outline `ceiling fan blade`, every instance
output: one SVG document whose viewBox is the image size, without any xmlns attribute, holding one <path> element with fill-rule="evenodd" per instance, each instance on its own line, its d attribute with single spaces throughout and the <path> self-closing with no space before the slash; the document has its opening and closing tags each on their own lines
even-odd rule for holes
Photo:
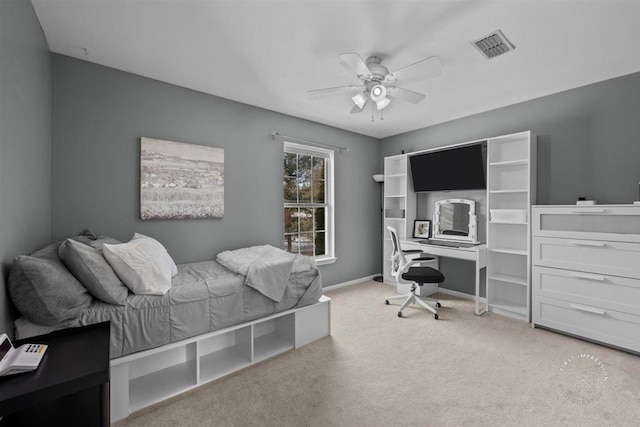
<svg viewBox="0 0 640 427">
<path fill-rule="evenodd" d="M 347 85 L 349 86 L 344 86 L 324 88 L 320 89 L 310 90 L 307 93 L 310 95 L 322 94 L 337 93 L 341 93 L 358 90 L 362 90 L 362 86 L 352 85 Z"/>
<path fill-rule="evenodd" d="M 351 114 L 355 114 L 360 113 L 364 111 L 364 106 L 361 110 L 357 105 L 354 105 L 350 112 Z"/>
<path fill-rule="evenodd" d="M 418 79 L 435 77 L 441 75 L 442 63 L 438 56 L 432 56 L 411 64 L 392 72 L 384 78 L 388 81 L 398 81 L 413 78 Z"/>
<path fill-rule="evenodd" d="M 362 78 L 366 78 L 372 76 L 372 74 L 365 62 L 359 54 L 351 52 L 352 53 L 343 53 L 339 55 L 342 61 L 344 61 L 358 76 Z"/>
<path fill-rule="evenodd" d="M 421 102 L 426 96 L 426 95 L 406 89 L 398 87 L 392 86 L 387 87 L 388 93 L 388 97 L 397 99 L 414 104 Z"/>
</svg>

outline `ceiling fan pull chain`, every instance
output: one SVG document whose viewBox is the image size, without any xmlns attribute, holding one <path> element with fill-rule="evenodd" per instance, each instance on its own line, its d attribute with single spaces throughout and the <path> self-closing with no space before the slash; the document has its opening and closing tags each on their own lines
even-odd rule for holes
<svg viewBox="0 0 640 427">
<path fill-rule="evenodd" d="M 371 103 L 371 111 L 372 109 L 371 121 L 373 124 L 374 120 L 374 108 L 373 104 L 375 103 Z"/>
</svg>

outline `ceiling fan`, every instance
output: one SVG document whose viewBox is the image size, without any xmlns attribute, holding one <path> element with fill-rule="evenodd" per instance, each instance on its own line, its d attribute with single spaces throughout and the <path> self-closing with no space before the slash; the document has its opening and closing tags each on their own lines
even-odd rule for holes
<svg viewBox="0 0 640 427">
<path fill-rule="evenodd" d="M 373 55 L 364 60 L 358 53 L 341 53 L 340 57 L 356 74 L 360 85 L 351 85 L 318 89 L 308 91 L 309 94 L 318 94 L 359 91 L 351 98 L 354 103 L 351 113 L 358 113 L 363 111 L 366 104 L 371 100 L 376 109 L 380 111 L 387 107 L 395 98 L 415 105 L 424 99 L 425 95 L 417 92 L 399 87 L 398 84 L 415 81 L 440 75 L 442 64 L 440 58 L 434 56 L 426 58 L 391 72 L 383 65 L 380 57 Z"/>
</svg>

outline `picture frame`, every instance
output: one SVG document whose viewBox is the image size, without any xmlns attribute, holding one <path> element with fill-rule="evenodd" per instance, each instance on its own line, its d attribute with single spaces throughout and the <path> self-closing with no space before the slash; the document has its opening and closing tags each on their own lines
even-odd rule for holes
<svg viewBox="0 0 640 427">
<path fill-rule="evenodd" d="M 222 218 L 224 214 L 224 149 L 208 146 L 141 137 L 140 142 L 140 219 L 145 220 L 166 220 Z"/>
<path fill-rule="evenodd" d="M 431 220 L 414 220 L 414 227 L 413 238 L 426 239 L 430 239 L 431 225 Z"/>
</svg>

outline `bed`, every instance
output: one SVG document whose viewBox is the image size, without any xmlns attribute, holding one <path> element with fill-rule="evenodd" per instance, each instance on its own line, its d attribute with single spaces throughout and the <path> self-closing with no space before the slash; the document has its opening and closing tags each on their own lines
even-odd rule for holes
<svg viewBox="0 0 640 427">
<path fill-rule="evenodd" d="M 290 271 L 285 275 L 276 276 L 271 279 L 286 278 L 280 283 L 267 284 L 267 288 L 260 289 L 249 282 L 251 272 L 241 270 L 249 265 L 265 264 L 267 277 L 274 269 L 264 262 L 265 245 L 250 251 L 254 256 L 243 263 L 229 264 L 231 269 L 214 260 L 177 265 L 177 273 L 171 280 L 170 289 L 163 295 L 138 295 L 126 291 L 124 299 L 109 303 L 93 296 L 87 290 L 92 288 L 79 280 L 80 286 L 74 283 L 75 288 L 65 290 L 65 299 L 71 293 L 79 294 L 79 298 L 71 302 L 63 302 L 72 308 L 54 316 L 39 316 L 26 312 L 33 309 L 33 301 L 26 307 L 19 289 L 28 289 L 16 278 L 17 274 L 10 274 L 9 287 L 10 293 L 22 315 L 14 322 L 16 338 L 21 339 L 68 327 L 75 327 L 107 321 L 111 322 L 110 358 L 114 359 L 134 353 L 162 346 L 294 308 L 307 306 L 318 302 L 322 294 L 322 284 L 320 274 L 312 259 L 300 256 L 290 257 Z M 42 273 L 49 281 L 35 284 L 29 281 L 30 288 L 49 286 L 51 280 L 57 281 L 56 286 L 67 286 L 75 276 L 69 272 L 59 255 L 63 242 L 57 242 L 19 261 L 23 264 L 37 262 L 37 269 L 43 269 L 41 263 L 45 261 L 46 267 Z M 118 242 L 104 237 L 98 238 L 86 231 L 65 241 L 73 240 L 97 251 L 106 242 Z M 274 298 L 268 291 L 271 285 L 279 287 L 280 298 Z M 46 293 L 35 297 L 33 292 L 27 294 L 32 300 L 47 297 Z M 55 269 L 57 277 L 46 269 Z M 52 295 L 44 304 L 58 297 Z"/>
</svg>

